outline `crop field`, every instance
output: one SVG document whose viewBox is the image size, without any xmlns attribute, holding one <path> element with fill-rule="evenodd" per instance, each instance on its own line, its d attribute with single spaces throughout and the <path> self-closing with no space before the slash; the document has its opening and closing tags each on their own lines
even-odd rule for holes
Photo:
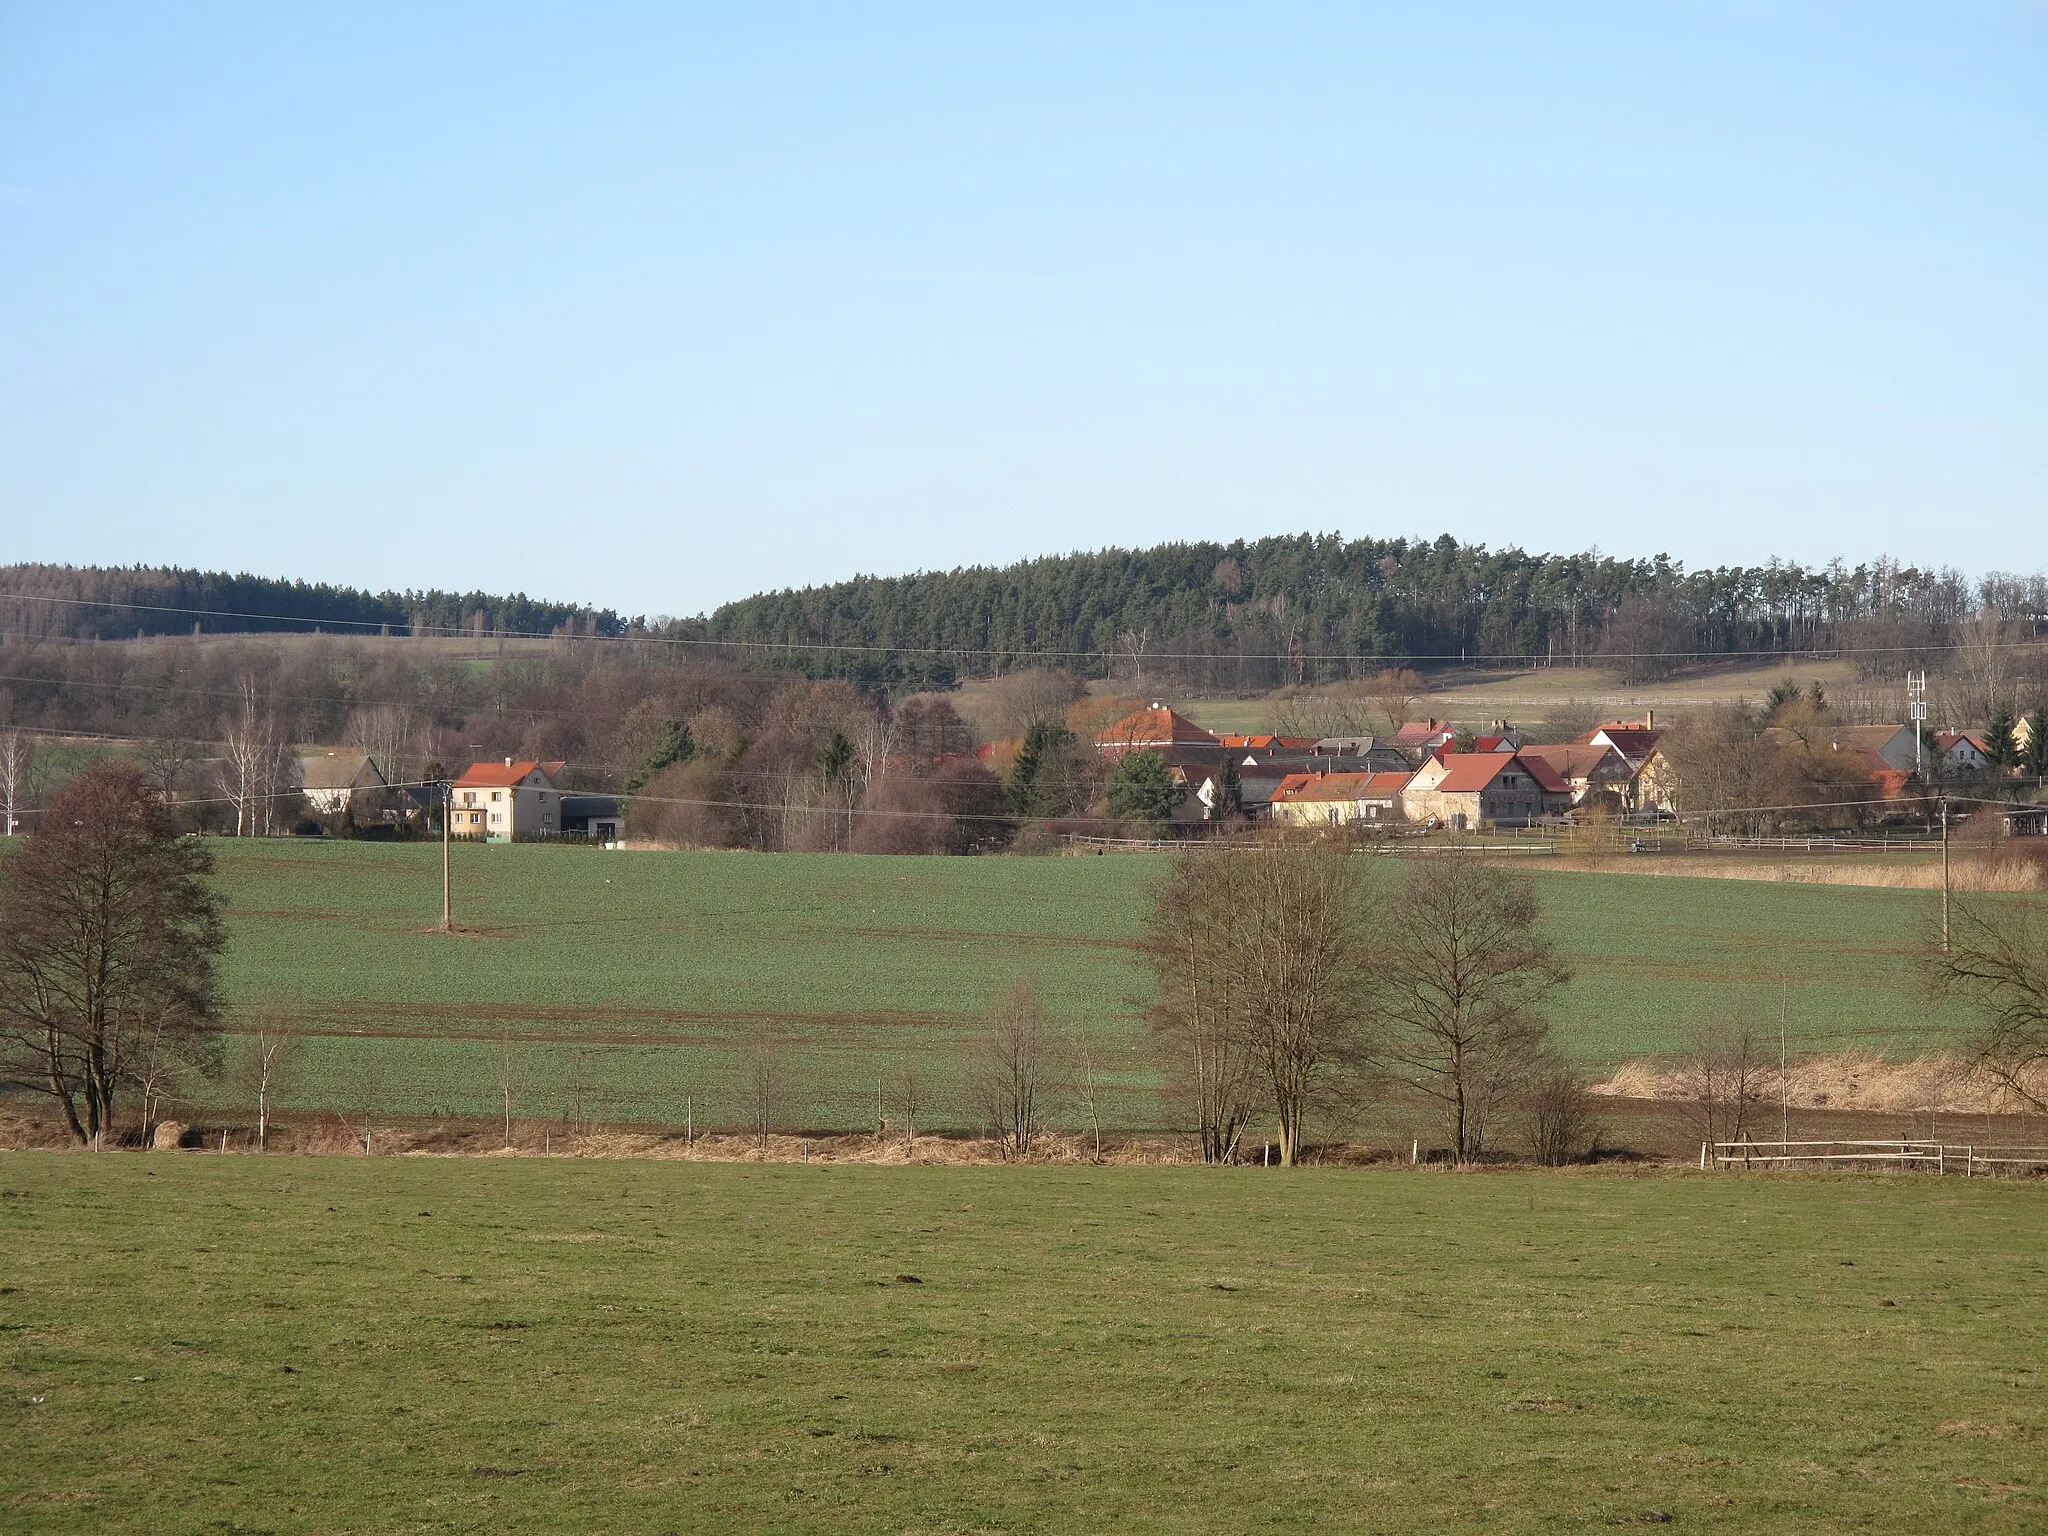
<svg viewBox="0 0 2048 1536">
<path fill-rule="evenodd" d="M 2037 1181 L 1164 1169 L 830 1167 L 13 1152 L 0 1154 L 0 1525 L 43 1531 L 145 1529 L 304 1531 L 1536 1531 L 1666 1522 L 1681 1530 L 2039 1531 L 2048 1376 L 2048 1190 Z"/>
<path fill-rule="evenodd" d="M 514 1115 L 564 1115 L 572 1103 L 605 1120 L 713 1124 L 736 1117 L 733 1061 L 759 1039 L 780 1043 L 796 1072 L 795 1119 L 822 1128 L 872 1124 L 879 1079 L 912 1062 L 925 1076 L 931 1129 L 960 1114 L 954 1083 L 964 1043 L 1013 979 L 1034 981 L 1061 1030 L 1088 1045 L 1110 1124 L 1137 1130 L 1156 1124 L 1155 1076 L 1138 1016 L 1149 978 L 1133 946 L 1163 862 L 1155 857 L 943 858 L 611 852 L 546 845 L 456 847 L 457 937 L 439 935 L 439 848 L 418 844 L 216 841 L 233 936 L 226 977 L 239 1028 L 268 1011 L 305 1033 L 286 1103 L 432 1114 L 493 1113 L 510 1085 Z M 1747 1021 L 1774 1036 L 1783 1012 L 1792 1049 L 1864 1049 L 1903 1056 L 1944 1046 L 1957 1022 L 1921 999 L 1911 953 L 1925 939 L 1931 899 L 1918 892 L 1547 870 L 1536 874 L 1550 932 L 1577 972 L 1554 1011 L 1558 1043 L 1590 1068 L 1675 1049 L 1702 1018 Z M 1406 864 L 1373 860 L 1375 878 L 1393 880 Z"/>
</svg>

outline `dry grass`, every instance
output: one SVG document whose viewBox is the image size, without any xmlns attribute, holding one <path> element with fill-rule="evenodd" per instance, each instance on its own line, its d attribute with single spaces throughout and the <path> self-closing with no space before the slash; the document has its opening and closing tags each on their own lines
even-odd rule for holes
<svg viewBox="0 0 2048 1536">
<path fill-rule="evenodd" d="M 1834 855 L 1769 860 L 1711 855 L 1635 857 L 1566 856 L 1545 867 L 1587 872 L 1639 874 L 1909 890 L 1939 890 L 1942 880 L 1939 859 L 1915 852 L 1874 859 L 1855 859 Z M 2048 858 L 1987 854 L 1955 856 L 1951 862 L 1951 889 L 1964 894 L 2022 894 L 2048 891 Z"/>
<path fill-rule="evenodd" d="M 1776 1072 L 1768 1073 L 1761 1098 L 1774 1107 L 1782 1099 L 1797 1110 L 1825 1109 L 1886 1113 L 2011 1114 L 2023 1107 L 2014 1095 L 1987 1073 L 1967 1061 L 1945 1056 L 1890 1060 L 1860 1052 L 1807 1057 L 1790 1064 L 1781 1083 Z M 1640 1061 L 1627 1064 L 1605 1081 L 1592 1086 L 1593 1093 L 1616 1098 L 1671 1102 L 1686 1099 L 1685 1074 L 1668 1063 Z M 2037 1095 L 2048 1095 L 2048 1073 L 2035 1073 L 2028 1086 Z"/>
</svg>

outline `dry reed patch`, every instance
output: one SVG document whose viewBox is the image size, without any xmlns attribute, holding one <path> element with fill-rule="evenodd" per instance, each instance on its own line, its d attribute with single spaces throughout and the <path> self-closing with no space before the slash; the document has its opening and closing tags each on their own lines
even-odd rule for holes
<svg viewBox="0 0 2048 1536">
<path fill-rule="evenodd" d="M 1946 1056 L 1891 1060 L 1858 1052 L 1807 1057 L 1790 1063 L 1782 1078 L 1774 1071 L 1766 1071 L 1759 1097 L 1773 1105 L 1782 1101 L 1795 1108 L 1900 1113 L 2011 1114 L 2025 1107 L 2006 1087 L 1973 1063 Z M 1639 1061 L 1626 1064 L 1590 1091 L 1608 1097 L 1673 1102 L 1689 1099 L 1688 1073 L 1666 1062 Z M 2031 1073 L 2027 1086 L 2036 1095 L 2048 1095 L 2048 1073 Z"/>
<path fill-rule="evenodd" d="M 1939 860 L 1915 851 L 1881 860 L 1848 860 L 1824 854 L 1808 860 L 1767 861 L 1702 855 L 1646 856 L 1623 859 L 1571 854 L 1546 867 L 1589 873 L 1622 873 L 1802 884 L 1938 891 L 1942 882 Z M 1951 859 L 1951 889 L 1964 894 L 2024 894 L 2048 891 L 2048 860 L 1973 853 Z"/>
</svg>

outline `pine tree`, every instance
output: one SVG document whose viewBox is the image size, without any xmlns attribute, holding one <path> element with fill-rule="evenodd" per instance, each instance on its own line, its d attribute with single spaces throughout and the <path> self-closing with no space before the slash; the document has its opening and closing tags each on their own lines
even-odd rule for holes
<svg viewBox="0 0 2048 1536">
<path fill-rule="evenodd" d="M 1170 821 L 1178 791 L 1166 761 L 1159 753 L 1150 751 L 1130 751 L 1118 760 L 1107 791 L 1108 808 L 1111 815 L 1121 820 L 1147 823 L 1156 828 L 1164 828 Z"/>
<path fill-rule="evenodd" d="M 2012 714 L 2003 708 L 1993 714 L 1985 733 L 1984 746 L 1986 756 L 1993 771 L 2004 773 L 2019 759 L 2014 737 L 2014 724 Z"/>
</svg>

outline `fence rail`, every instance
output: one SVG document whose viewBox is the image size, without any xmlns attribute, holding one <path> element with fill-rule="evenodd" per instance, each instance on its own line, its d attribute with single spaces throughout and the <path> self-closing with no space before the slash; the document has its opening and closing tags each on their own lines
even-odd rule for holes
<svg viewBox="0 0 2048 1536">
<path fill-rule="evenodd" d="M 1957 1170 L 1967 1176 L 2009 1170 L 2048 1170 L 2048 1146 L 1953 1144 L 1938 1141 L 1902 1138 L 1877 1141 L 1866 1140 L 1702 1142 L 1700 1168 L 1787 1168 L 1799 1166 L 1880 1166 L 1889 1164 L 1942 1174 Z"/>
</svg>

